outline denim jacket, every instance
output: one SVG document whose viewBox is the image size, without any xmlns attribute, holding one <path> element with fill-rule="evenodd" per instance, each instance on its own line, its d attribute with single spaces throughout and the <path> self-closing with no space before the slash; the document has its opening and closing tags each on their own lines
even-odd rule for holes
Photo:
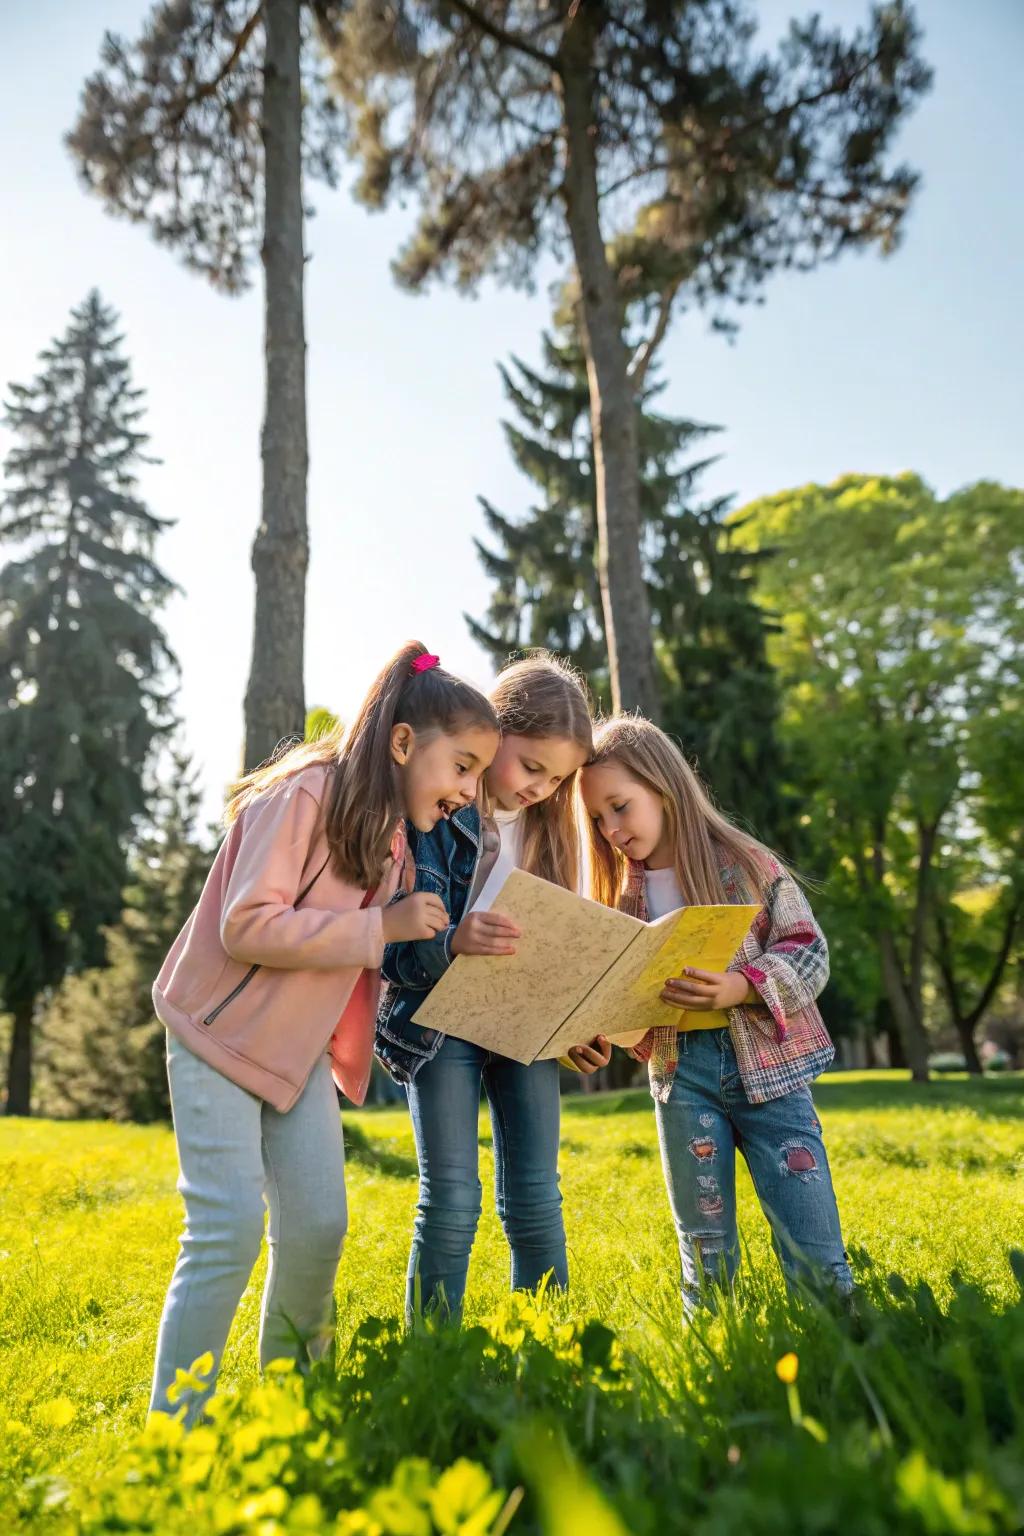
<svg viewBox="0 0 1024 1536">
<path fill-rule="evenodd" d="M 430 833 L 421 833 L 407 824 L 409 849 L 415 864 L 414 891 L 436 893 L 444 903 L 451 919 L 448 928 L 431 940 L 397 942 L 385 945 L 382 974 L 387 984 L 378 1013 L 375 1042 L 375 1055 L 396 1082 L 403 1084 L 410 1082 L 422 1065 L 437 1054 L 446 1037 L 441 1031 L 418 1027 L 411 1019 L 428 993 L 452 963 L 451 940 L 465 910 L 481 851 L 482 831 L 480 811 L 472 804 L 437 824 Z"/>
</svg>

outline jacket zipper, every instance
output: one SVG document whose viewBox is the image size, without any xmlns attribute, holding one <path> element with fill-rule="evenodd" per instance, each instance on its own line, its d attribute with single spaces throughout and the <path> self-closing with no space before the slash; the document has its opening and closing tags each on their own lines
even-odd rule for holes
<svg viewBox="0 0 1024 1536">
<path fill-rule="evenodd" d="M 238 995 L 244 989 L 255 974 L 260 968 L 259 964 L 253 964 L 247 973 L 225 998 L 203 1019 L 204 1026 L 211 1026 L 220 1014 Z"/>
<path fill-rule="evenodd" d="M 259 963 L 254 963 L 246 974 L 225 998 L 207 1015 L 203 1019 L 204 1026 L 211 1026 L 221 1013 L 242 991 L 261 967 Z M 294 904 L 296 909 L 310 892 L 329 862 L 330 852 L 316 873 L 297 896 Z"/>
</svg>

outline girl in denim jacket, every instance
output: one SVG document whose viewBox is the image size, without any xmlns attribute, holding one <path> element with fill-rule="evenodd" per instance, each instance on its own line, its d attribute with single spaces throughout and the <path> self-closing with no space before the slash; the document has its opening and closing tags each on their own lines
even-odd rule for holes
<svg viewBox="0 0 1024 1536">
<path fill-rule="evenodd" d="M 558 1062 L 545 1060 L 528 1066 L 411 1022 L 425 995 L 459 954 L 513 955 L 519 930 L 502 914 L 473 907 L 486 886 L 495 891 L 515 866 L 574 890 L 579 884 L 579 844 L 573 804 L 573 781 L 592 748 L 592 727 L 584 688 L 570 668 L 541 653 L 506 668 L 489 694 L 502 730 L 501 744 L 482 781 L 492 810 L 483 817 L 475 803 L 459 807 L 427 835 L 409 827 L 410 850 L 415 862 L 415 891 L 433 893 L 445 904 L 450 922 L 435 938 L 386 945 L 382 972 L 390 984 L 378 1017 L 376 1053 L 396 1081 L 406 1086 L 417 1147 L 421 1183 L 407 1278 L 406 1311 L 410 1319 L 419 1307 L 461 1314 L 469 1260 L 482 1204 L 478 1162 L 478 1123 L 481 1087 L 489 1103 L 494 1143 L 496 1206 L 511 1248 L 511 1284 L 518 1289 L 532 1289 L 548 1274 L 561 1288 L 567 1285 L 566 1249 L 557 1164 L 560 1120 Z M 590 1074 L 609 1061 L 610 1045 L 601 1038 L 570 1051 L 572 1065 Z"/>
<path fill-rule="evenodd" d="M 602 724 L 579 786 L 591 833 L 592 896 L 647 921 L 688 904 L 761 903 L 749 935 L 725 974 L 692 969 L 665 980 L 662 1000 L 680 1010 L 679 1023 L 651 1029 L 632 1053 L 648 1062 L 665 1176 L 679 1241 L 684 1309 L 714 1302 L 713 1285 L 731 1285 L 740 1261 L 736 1217 L 735 1152 L 745 1157 L 787 1280 L 820 1275 L 841 1294 L 852 1288 L 828 1159 L 808 1084 L 830 1063 L 835 1052 L 815 1003 L 829 976 L 827 943 L 799 886 L 770 851 L 719 813 L 676 745 L 657 727 L 638 717 L 622 716 Z"/>
</svg>

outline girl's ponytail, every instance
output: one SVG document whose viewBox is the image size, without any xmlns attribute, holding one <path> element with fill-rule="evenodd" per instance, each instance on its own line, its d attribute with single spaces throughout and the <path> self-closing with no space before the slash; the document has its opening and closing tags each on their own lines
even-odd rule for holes
<svg viewBox="0 0 1024 1536">
<path fill-rule="evenodd" d="M 334 869 L 340 877 L 367 889 L 381 878 L 397 820 L 405 813 L 398 769 L 391 756 L 391 736 L 395 724 L 408 723 L 423 739 L 439 733 L 451 734 L 470 725 L 498 731 L 497 715 L 485 695 L 435 664 L 414 671 L 414 663 L 430 654 L 420 642 L 412 641 L 402 646 L 375 678 L 350 728 L 340 728 L 312 743 L 301 744 L 247 776 L 235 789 L 226 814 L 230 821 L 256 796 L 297 771 L 317 763 L 336 769 L 325 806 L 325 830 Z"/>
</svg>

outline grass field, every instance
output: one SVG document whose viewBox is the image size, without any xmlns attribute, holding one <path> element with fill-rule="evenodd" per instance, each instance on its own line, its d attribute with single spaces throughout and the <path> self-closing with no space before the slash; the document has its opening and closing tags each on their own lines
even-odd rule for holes
<svg viewBox="0 0 1024 1536">
<path fill-rule="evenodd" d="M 1024 1528 L 1024 1271 L 1009 1250 L 1024 1247 L 1024 1078 L 941 1081 L 922 1091 L 894 1074 L 832 1074 L 816 1090 L 862 1300 L 854 1319 L 785 1296 L 745 1172 L 741 1172 L 741 1225 L 748 1249 L 739 1304 L 695 1330 L 681 1326 L 675 1251 L 647 1094 L 578 1097 L 564 1104 L 562 1174 L 572 1270 L 572 1294 L 538 1310 L 506 1305 L 507 1249 L 488 1202 L 472 1266 L 464 1334 L 428 1331 L 404 1341 L 397 1326 L 415 1193 L 415 1162 L 408 1118 L 401 1108 L 346 1115 L 352 1228 L 338 1281 L 340 1373 L 254 1391 L 254 1341 L 262 1265 L 248 1290 L 224 1363 L 224 1413 L 193 1442 L 163 1444 L 141 1433 L 158 1314 L 174 1259 L 180 1219 L 173 1140 L 168 1129 L 0 1120 L 0 1501 L 6 1529 L 332 1531 L 403 1536 L 541 1531 L 578 1536 L 651 1531 L 828 1531 L 851 1498 L 859 1511 L 847 1531 L 1008 1532 Z M 800 1357 L 798 1386 L 786 1388 L 774 1364 L 791 1350 Z M 489 1124 L 480 1119 L 484 1188 L 491 1172 Z"/>
</svg>

